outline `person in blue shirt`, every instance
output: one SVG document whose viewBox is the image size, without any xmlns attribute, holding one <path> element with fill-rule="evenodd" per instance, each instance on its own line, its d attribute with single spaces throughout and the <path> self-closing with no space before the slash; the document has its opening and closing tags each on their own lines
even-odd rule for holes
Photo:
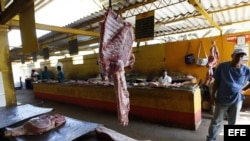
<svg viewBox="0 0 250 141">
<path fill-rule="evenodd" d="M 51 79 L 51 76 L 49 71 L 48 70 L 47 66 L 44 66 L 44 69 L 41 74 L 41 80 L 47 80 Z"/>
<path fill-rule="evenodd" d="M 250 87 L 249 80 L 250 82 L 250 68 L 244 64 L 243 57 L 248 54 L 242 49 L 235 49 L 232 55 L 231 54 L 232 60 L 230 61 L 220 63 L 213 74 L 214 82 L 214 83 L 212 87 L 211 100 L 211 104 L 215 104 L 215 109 L 214 114 L 209 127 L 208 130 L 208 135 L 206 139 L 206 141 L 215 141 L 219 133 L 221 126 L 223 123 L 224 118 L 225 114 L 227 115 L 228 125 L 232 125 L 236 124 L 237 117 L 239 116 L 242 105 L 242 103 L 244 99 L 244 94 L 243 96 L 244 91 L 248 90 Z"/>
<path fill-rule="evenodd" d="M 62 69 L 61 66 L 57 66 L 57 72 L 58 70 L 57 79 L 59 82 L 63 82 L 65 78 L 64 79 L 64 74 L 62 70 L 60 69 Z"/>
</svg>

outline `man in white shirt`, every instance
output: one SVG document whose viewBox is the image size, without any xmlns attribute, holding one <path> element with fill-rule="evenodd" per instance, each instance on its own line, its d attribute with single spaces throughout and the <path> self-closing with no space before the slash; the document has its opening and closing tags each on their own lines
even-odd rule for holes
<svg viewBox="0 0 250 141">
<path fill-rule="evenodd" d="M 172 82 L 172 78 L 171 77 L 166 74 L 168 74 L 166 69 L 165 68 L 162 72 L 162 76 L 160 76 L 160 78 L 158 80 L 159 83 L 162 84 L 170 84 Z"/>
<path fill-rule="evenodd" d="M 37 81 L 38 79 L 39 73 L 37 72 L 33 69 L 31 70 L 32 72 L 31 73 L 31 77 L 33 81 Z"/>
</svg>

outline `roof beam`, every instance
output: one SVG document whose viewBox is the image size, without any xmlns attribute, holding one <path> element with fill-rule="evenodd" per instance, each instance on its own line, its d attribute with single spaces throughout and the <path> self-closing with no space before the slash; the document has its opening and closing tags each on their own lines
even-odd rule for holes
<svg viewBox="0 0 250 141">
<path fill-rule="evenodd" d="M 201 5 L 198 0 L 188 0 L 188 2 L 194 6 L 196 10 L 200 12 L 210 23 L 212 25 L 217 28 L 221 33 L 222 31 L 222 29 L 220 27 L 210 16 Z"/>
<path fill-rule="evenodd" d="M 81 35 L 92 36 L 99 37 L 100 33 L 96 32 L 89 31 L 77 29 L 69 28 L 65 27 L 61 27 L 49 25 L 41 24 L 37 23 L 35 25 L 37 30 L 38 29 L 51 31 L 60 32 L 74 34 Z M 17 20 L 11 20 L 9 23 L 10 26 L 19 26 L 19 21 Z"/>
<path fill-rule="evenodd" d="M 210 29 L 214 28 L 214 26 L 211 26 L 207 27 L 199 28 L 187 30 L 178 32 L 178 31 L 173 33 L 173 32 L 165 34 L 156 35 L 155 37 L 166 36 L 170 35 L 177 34 L 189 33 L 189 32 L 201 30 L 206 29 Z M 242 20 L 244 21 L 239 21 L 225 24 L 221 24 L 221 27 L 226 26 L 233 24 L 240 23 L 249 22 L 250 20 Z M 230 34 L 232 34 L 231 32 Z"/>
<path fill-rule="evenodd" d="M 147 4 L 152 3 L 158 0 L 149 0 L 139 3 L 137 3 L 131 6 L 127 7 L 124 8 L 119 10 L 120 13 L 124 13 L 125 11 L 135 8 L 139 8 L 137 7 L 143 6 Z"/>
<path fill-rule="evenodd" d="M 176 20 L 165 21 L 157 22 L 156 21 L 156 26 L 162 25 L 163 24 L 172 23 L 184 20 L 191 18 L 195 18 L 203 15 L 200 14 L 199 12 L 199 14 L 186 16 L 187 17 L 180 18 Z M 243 4 L 245 5 L 240 5 L 233 7 L 222 9 L 208 12 L 208 14 L 212 14 L 224 11 L 228 11 L 234 9 L 240 8 L 242 7 L 246 7 L 250 6 L 250 4 Z M 245 20 L 247 21 L 243 21 L 228 23 L 227 25 L 233 24 L 235 23 L 239 23 L 248 21 L 250 20 Z M 225 24 L 222 25 L 221 23 L 220 27 L 225 26 Z M 207 28 L 212 28 L 210 27 L 209 27 Z M 194 31 L 193 29 L 192 31 Z"/>
<path fill-rule="evenodd" d="M 5 7 L 5 3 L 4 0 L 0 0 L 0 4 L 1 8 L 0 6 L 1 10 L 0 8 L 0 14 L 3 10 L 4 12 Z"/>
<path fill-rule="evenodd" d="M 4 24 L 6 23 L 19 13 L 21 10 L 25 9 L 31 5 L 32 3 L 33 5 L 33 0 L 14 0 L 13 3 L 0 14 L 0 24 Z"/>
<path fill-rule="evenodd" d="M 86 41 L 80 42 L 78 43 L 79 49 L 80 50 L 81 50 L 81 46 L 84 46 L 95 43 L 98 43 L 100 39 L 99 38 L 95 38 L 97 39 L 94 39 Z M 61 45 L 63 46 L 59 46 L 53 49 L 53 51 L 57 51 L 68 50 L 68 46 L 66 45 Z"/>
</svg>

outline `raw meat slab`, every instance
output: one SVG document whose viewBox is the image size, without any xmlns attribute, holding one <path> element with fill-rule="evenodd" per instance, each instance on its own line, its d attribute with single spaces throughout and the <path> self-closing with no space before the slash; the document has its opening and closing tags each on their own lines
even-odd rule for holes
<svg viewBox="0 0 250 141">
<path fill-rule="evenodd" d="M 32 117 L 37 116 L 42 114 L 47 113 L 53 110 L 53 108 L 46 108 L 34 106 L 29 104 L 24 104 L 26 105 L 22 105 L 10 107 L 4 108 L 0 108 L 0 125 L 0 129 L 14 124 L 21 121 L 25 120 Z"/>
<path fill-rule="evenodd" d="M 14 137 L 10 137 L 10 140 L 13 141 L 71 141 L 76 139 L 82 136 L 95 130 L 98 127 L 103 125 L 100 124 L 89 122 L 79 120 L 68 117 L 64 117 L 66 118 L 66 120 L 65 124 L 57 128 L 51 130 L 40 135 L 30 135 Z"/>
</svg>

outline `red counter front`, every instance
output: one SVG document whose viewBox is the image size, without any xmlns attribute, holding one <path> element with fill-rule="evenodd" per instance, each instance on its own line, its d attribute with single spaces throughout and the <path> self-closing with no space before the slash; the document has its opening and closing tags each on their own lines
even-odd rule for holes
<svg viewBox="0 0 250 141">
<path fill-rule="evenodd" d="M 182 90 L 162 88 L 128 88 L 130 95 L 130 116 L 134 116 L 155 122 L 178 127 L 183 128 L 195 130 L 198 128 L 201 122 L 201 97 L 200 90 L 198 87 L 193 90 Z M 116 97 L 115 92 L 113 87 L 97 86 L 84 86 L 56 84 L 34 83 L 33 85 L 33 89 L 35 96 L 35 98 L 51 100 L 61 102 L 78 105 L 91 108 L 94 108 L 117 112 Z"/>
</svg>

